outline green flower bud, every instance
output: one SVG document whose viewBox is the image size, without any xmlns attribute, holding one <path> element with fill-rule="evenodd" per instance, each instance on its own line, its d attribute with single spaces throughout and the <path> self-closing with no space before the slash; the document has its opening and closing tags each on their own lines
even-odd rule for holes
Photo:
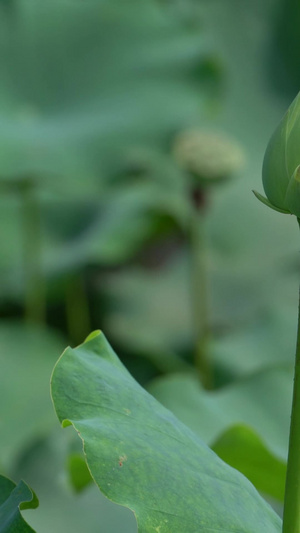
<svg viewBox="0 0 300 533">
<path fill-rule="evenodd" d="M 180 133 L 176 138 L 173 147 L 173 153 L 174 157 L 180 166 L 191 173 L 194 177 L 204 185 L 212 184 L 223 180 L 239 170 L 244 161 L 244 157 L 241 148 L 233 141 L 226 136 L 221 134 L 198 130 L 187 130 Z"/>
<path fill-rule="evenodd" d="M 270 207 L 278 211 L 289 214 L 293 214 L 300 218 L 300 92 L 289 108 L 270 140 L 265 155 L 263 165 L 263 185 L 267 198 L 265 198 L 258 193 L 254 192 L 257 197 L 264 203 Z"/>
</svg>

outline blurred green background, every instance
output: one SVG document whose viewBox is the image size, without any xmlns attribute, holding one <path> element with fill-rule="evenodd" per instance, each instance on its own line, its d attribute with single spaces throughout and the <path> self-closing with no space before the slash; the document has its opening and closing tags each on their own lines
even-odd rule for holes
<svg viewBox="0 0 300 533">
<path fill-rule="evenodd" d="M 0 411 L 0 471 L 16 480 L 23 476 L 40 497 L 40 507 L 23 515 L 41 533 L 78 531 L 106 533 L 136 533 L 135 520 L 129 511 L 107 502 L 93 485 L 77 495 L 71 487 L 68 456 L 81 448 L 71 430 L 60 430 L 50 400 L 49 383 L 52 367 L 65 346 L 80 344 L 92 329 L 102 329 L 128 369 L 137 380 L 195 430 L 225 460 L 245 473 L 280 513 L 283 493 L 296 328 L 299 243 L 295 218 L 278 214 L 259 204 L 250 190 L 262 191 L 261 168 L 264 151 L 270 135 L 299 88 L 300 49 L 298 43 L 300 12 L 298 0 L 10 0 L 0 0 L 0 357 L 1 364 Z M 209 391 L 202 386 L 195 363 L 195 308 L 193 296 L 198 294 L 197 277 L 190 267 L 193 244 L 191 225 L 196 229 L 191 173 L 174 156 L 174 142 L 186 130 L 199 131 L 204 147 L 198 156 L 201 168 L 220 156 L 218 144 L 209 144 L 213 135 L 220 137 L 228 152 L 241 154 L 231 180 L 212 186 L 196 187 L 205 198 L 205 242 L 199 253 L 205 255 L 205 286 L 210 366 L 213 377 Z"/>
</svg>

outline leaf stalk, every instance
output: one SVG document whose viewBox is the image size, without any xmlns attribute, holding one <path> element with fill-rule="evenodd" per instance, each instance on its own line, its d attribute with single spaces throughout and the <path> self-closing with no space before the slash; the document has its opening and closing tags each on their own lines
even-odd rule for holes
<svg viewBox="0 0 300 533">
<path fill-rule="evenodd" d="M 298 322 L 296 350 L 295 363 L 294 382 L 292 408 L 290 429 L 289 446 L 286 480 L 284 505 L 282 533 L 300 533 L 300 290 L 299 292 L 299 299 Z M 298 223 L 300 227 L 300 220 L 298 217 Z"/>
<path fill-rule="evenodd" d="M 213 381 L 211 363 L 208 357 L 210 337 L 209 310 L 209 305 L 207 265 L 207 249 L 205 235 L 205 212 L 194 205 L 190 223 L 190 241 L 191 263 L 191 283 L 192 313 L 194 325 L 195 359 L 195 365 L 198 371 L 203 386 L 208 389 L 212 388 Z"/>
<path fill-rule="evenodd" d="M 34 181 L 29 178 L 21 182 L 19 186 L 21 201 L 21 219 L 23 238 L 23 264 L 25 288 L 25 318 L 27 322 L 45 323 L 46 317 L 46 285 L 42 262 L 42 246 L 41 223 L 41 215 L 39 202 L 36 193 L 35 185 Z"/>
</svg>

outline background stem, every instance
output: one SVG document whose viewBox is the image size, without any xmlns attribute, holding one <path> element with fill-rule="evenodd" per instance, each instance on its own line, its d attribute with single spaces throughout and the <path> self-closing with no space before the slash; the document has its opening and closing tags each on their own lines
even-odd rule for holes
<svg viewBox="0 0 300 533">
<path fill-rule="evenodd" d="M 21 198 L 21 219 L 23 238 L 23 259 L 25 302 L 25 319 L 29 322 L 35 322 L 44 323 L 46 318 L 46 289 L 42 266 L 42 252 L 41 221 L 40 208 L 36 194 L 34 181 L 29 179 L 21 182 L 19 187 Z"/>
<path fill-rule="evenodd" d="M 195 349 L 195 364 L 200 376 L 201 381 L 206 388 L 212 388 L 212 370 L 208 355 L 210 335 L 209 320 L 208 288 L 207 271 L 207 250 L 205 240 L 205 215 L 203 210 L 194 207 L 191 218 L 190 229 L 191 268 L 192 313 L 194 325 Z"/>
<path fill-rule="evenodd" d="M 66 313 L 70 342 L 76 344 L 80 344 L 87 336 L 91 330 L 89 302 L 86 290 L 85 281 L 82 273 L 79 272 L 70 276 L 67 283 L 65 297 Z"/>
<path fill-rule="evenodd" d="M 300 533 L 300 291 L 299 293 L 298 327 L 295 363 L 294 384 L 291 420 L 290 430 L 288 459 L 286 481 L 283 520 L 283 533 Z M 300 223 L 299 218 L 297 223 Z"/>
</svg>

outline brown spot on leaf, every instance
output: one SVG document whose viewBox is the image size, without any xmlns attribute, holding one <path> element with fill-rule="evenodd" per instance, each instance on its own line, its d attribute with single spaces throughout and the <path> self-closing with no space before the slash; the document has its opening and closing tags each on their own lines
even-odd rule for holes
<svg viewBox="0 0 300 533">
<path fill-rule="evenodd" d="M 121 455 L 119 458 L 119 466 L 122 467 L 124 462 L 128 461 L 127 460 L 127 456 L 125 455 Z"/>
</svg>

